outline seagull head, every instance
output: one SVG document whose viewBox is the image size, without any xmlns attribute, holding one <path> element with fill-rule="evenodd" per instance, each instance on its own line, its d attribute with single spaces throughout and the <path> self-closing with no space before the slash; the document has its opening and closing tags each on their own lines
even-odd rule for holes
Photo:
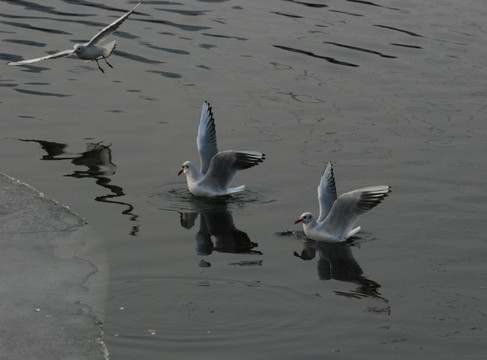
<svg viewBox="0 0 487 360">
<path fill-rule="evenodd" d="M 301 223 L 306 224 L 310 223 L 314 218 L 314 216 L 313 214 L 309 212 L 306 212 L 302 214 L 301 215 L 294 223 L 295 224 Z"/>
<path fill-rule="evenodd" d="M 86 49 L 87 48 L 86 45 L 82 44 L 78 44 L 74 45 L 74 53 L 76 53 L 78 55 L 84 52 Z"/>
<path fill-rule="evenodd" d="M 185 161 L 182 165 L 181 168 L 178 173 L 178 176 L 182 174 L 183 172 L 186 174 L 191 173 L 195 167 L 193 163 L 189 161 Z"/>
</svg>

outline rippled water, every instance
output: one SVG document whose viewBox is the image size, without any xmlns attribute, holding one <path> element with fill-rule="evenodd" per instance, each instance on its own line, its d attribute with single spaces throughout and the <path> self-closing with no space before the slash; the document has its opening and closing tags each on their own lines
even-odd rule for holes
<svg viewBox="0 0 487 360">
<path fill-rule="evenodd" d="M 486 46 L 485 7 L 482 1 L 253 1 L 145 1 L 112 37 L 119 45 L 104 75 L 91 63 L 74 58 L 58 59 L 21 67 L 4 66 L 0 76 L 2 149 L 1 170 L 26 182 L 79 213 L 105 239 L 110 268 L 110 291 L 106 302 L 105 337 L 112 359 L 186 359 L 190 357 L 229 359 L 397 358 L 483 358 L 485 353 L 486 253 L 484 234 L 487 171 L 484 158 L 486 147 Z M 0 57 L 4 62 L 41 56 L 90 39 L 97 31 L 135 5 L 122 0 L 103 3 L 64 0 L 43 5 L 24 1 L 0 2 Z M 234 184 L 247 184 L 248 191 L 233 198 L 214 201 L 199 201 L 190 196 L 177 172 L 183 160 L 198 160 L 195 141 L 200 106 L 206 98 L 213 106 L 220 149 L 250 149 L 265 152 L 268 159 L 259 166 L 239 173 Z M 333 160 L 339 194 L 363 186 L 386 183 L 392 186 L 392 195 L 359 221 L 363 229 L 352 245 L 333 246 L 305 242 L 300 228 L 292 223 L 305 210 L 317 211 L 316 188 L 324 163 Z"/>
</svg>

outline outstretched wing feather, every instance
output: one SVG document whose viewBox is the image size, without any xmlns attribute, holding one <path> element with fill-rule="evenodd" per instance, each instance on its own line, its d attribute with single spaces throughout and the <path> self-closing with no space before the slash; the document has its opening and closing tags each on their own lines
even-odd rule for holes
<svg viewBox="0 0 487 360">
<path fill-rule="evenodd" d="M 322 226 L 324 230 L 331 232 L 338 237 L 347 237 L 347 236 L 360 216 L 361 215 L 376 206 L 386 197 L 390 191 L 390 187 L 386 185 L 378 185 L 380 186 L 375 186 L 358 189 L 341 195 L 334 203 L 328 215 L 325 219 Z"/>
<path fill-rule="evenodd" d="M 212 158 L 209 168 L 205 176 L 204 181 L 222 190 L 227 188 L 235 175 L 236 171 L 249 168 L 259 164 L 265 159 L 265 155 L 259 152 L 249 151 L 238 151 L 228 150 L 226 151 L 221 151 Z"/>
<path fill-rule="evenodd" d="M 141 3 L 141 1 L 139 1 L 137 5 L 131 10 L 126 13 L 122 16 L 104 28 L 99 32 L 85 45 L 90 46 L 91 46 L 95 45 L 107 37 L 119 28 L 122 23 L 130 16 Z"/>
<path fill-rule="evenodd" d="M 22 65 L 29 64 L 45 60 L 58 58 L 63 57 L 65 57 L 74 53 L 74 52 L 71 48 L 70 50 L 66 50 L 62 51 L 49 55 L 37 58 L 18 61 L 12 62 L 7 63 L 7 65 Z"/>
</svg>

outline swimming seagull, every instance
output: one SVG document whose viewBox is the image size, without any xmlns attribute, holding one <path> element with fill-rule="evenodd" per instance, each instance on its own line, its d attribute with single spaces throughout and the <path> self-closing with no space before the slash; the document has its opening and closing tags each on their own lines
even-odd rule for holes
<svg viewBox="0 0 487 360">
<path fill-rule="evenodd" d="M 109 67 L 114 68 L 107 60 L 108 57 L 112 55 L 116 47 L 116 41 L 111 42 L 97 47 L 98 43 L 106 38 L 120 27 L 120 26 L 135 10 L 141 3 L 143 1 L 139 1 L 139 3 L 131 10 L 107 26 L 99 32 L 88 42 L 84 44 L 78 44 L 74 45 L 74 50 L 66 50 L 42 57 L 6 63 L 9 65 L 23 65 L 38 62 L 43 60 L 59 58 L 68 56 L 75 53 L 80 59 L 96 61 L 99 69 L 104 73 L 104 71 L 97 61 L 103 59 Z"/>
<path fill-rule="evenodd" d="M 294 223 L 303 223 L 303 229 L 307 238 L 313 240 L 335 242 L 342 242 L 354 235 L 361 229 L 360 226 L 353 228 L 360 215 L 371 209 L 377 205 L 387 196 L 390 191 L 390 186 L 382 185 L 367 187 L 354 190 L 344 194 L 337 198 L 337 194 L 332 164 L 329 161 L 323 172 L 320 183 L 317 189 L 320 212 L 318 219 L 310 212 L 303 213 Z"/>
<path fill-rule="evenodd" d="M 229 150 L 218 152 L 216 138 L 216 133 L 212 108 L 206 100 L 202 106 L 197 139 L 197 145 L 199 152 L 201 164 L 200 172 L 190 160 L 183 163 L 178 175 L 184 172 L 186 176 L 187 184 L 189 190 L 193 195 L 203 197 L 212 197 L 232 194 L 245 190 L 245 185 L 230 188 L 229 186 L 237 170 L 247 169 L 259 164 L 265 159 L 265 155 L 259 152 L 253 151 L 239 151 Z"/>
</svg>

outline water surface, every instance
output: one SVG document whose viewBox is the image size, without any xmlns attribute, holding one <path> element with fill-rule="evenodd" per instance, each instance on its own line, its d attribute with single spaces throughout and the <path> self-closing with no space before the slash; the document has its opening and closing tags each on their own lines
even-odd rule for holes
<svg viewBox="0 0 487 360">
<path fill-rule="evenodd" d="M 458 4 L 452 1 L 231 1 L 144 2 L 113 36 L 119 45 L 104 75 L 94 65 L 75 58 L 58 59 L 21 67 L 4 66 L 0 77 L 2 150 L 1 171 L 28 183 L 80 214 L 104 238 L 110 266 L 110 289 L 106 303 L 105 338 L 112 359 L 186 359 L 191 357 L 231 359 L 398 358 L 482 359 L 487 349 L 484 338 L 486 291 L 485 193 L 487 173 L 484 157 L 487 131 L 485 123 L 486 45 L 485 11 L 482 1 L 470 0 Z M 69 48 L 74 42 L 84 41 L 133 6 L 134 2 L 115 0 L 103 5 L 90 2 L 54 1 L 47 6 L 26 2 L 3 1 L 0 5 L 0 58 L 6 62 Z M 205 99 L 213 105 L 220 149 L 250 149 L 265 152 L 268 159 L 259 166 L 239 173 L 234 184 L 247 184 L 248 192 L 218 202 L 194 200 L 177 173 L 183 160 L 198 160 L 195 141 L 200 107 Z M 317 212 L 316 189 L 325 162 L 333 160 L 339 194 L 363 186 L 385 183 L 392 186 L 392 195 L 360 220 L 363 230 L 352 246 L 331 246 L 306 242 L 294 220 L 305 210 Z"/>
</svg>

